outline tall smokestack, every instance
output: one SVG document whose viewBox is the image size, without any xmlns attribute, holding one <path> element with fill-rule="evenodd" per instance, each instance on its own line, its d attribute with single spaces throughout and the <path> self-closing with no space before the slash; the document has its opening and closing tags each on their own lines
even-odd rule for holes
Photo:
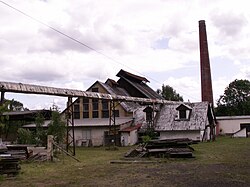
<svg viewBox="0 0 250 187">
<path fill-rule="evenodd" d="M 202 101 L 207 101 L 212 104 L 213 104 L 213 97 L 212 84 L 210 67 L 210 63 L 208 49 L 207 37 L 206 30 L 205 20 L 200 20 L 199 23 L 199 32 L 200 50 L 200 60 L 201 78 L 201 89 Z"/>
</svg>

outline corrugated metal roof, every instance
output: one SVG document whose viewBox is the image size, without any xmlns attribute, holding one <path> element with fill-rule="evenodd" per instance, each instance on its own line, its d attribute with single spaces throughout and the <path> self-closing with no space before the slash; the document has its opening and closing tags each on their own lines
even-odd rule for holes
<svg viewBox="0 0 250 187">
<path fill-rule="evenodd" d="M 20 115 L 33 114 L 45 112 L 52 112 L 49 110 L 29 110 L 25 111 L 15 111 L 5 112 L 1 115 L 6 115 L 11 116 L 16 115 Z"/>
<path fill-rule="evenodd" d="M 208 125 L 208 117 L 207 117 L 209 105 L 208 102 L 190 103 L 183 103 L 184 104 L 188 106 L 192 109 L 189 119 L 181 120 L 183 119 L 177 119 L 178 114 L 178 110 L 175 109 L 181 104 L 180 102 L 175 102 L 177 103 L 165 104 L 163 105 L 158 115 L 158 117 L 156 121 L 156 130 L 159 131 L 181 130 L 198 130 L 202 129 L 204 130 L 206 125 Z"/>
<path fill-rule="evenodd" d="M 138 129 L 143 125 L 141 124 L 136 124 L 138 125 L 128 127 L 124 129 L 120 130 L 120 132 L 130 132 Z"/>
<path fill-rule="evenodd" d="M 116 100 L 130 102 L 151 103 L 165 103 L 170 101 L 159 99 L 152 99 L 146 98 L 132 97 L 119 95 L 103 94 L 105 93 L 90 92 L 72 89 L 68 89 L 51 87 L 35 85 L 19 83 L 5 82 L 0 82 L 0 91 L 3 92 L 25 93 L 28 94 L 36 94 L 51 95 L 67 97 L 78 97 L 93 98 L 97 99 Z"/>
</svg>

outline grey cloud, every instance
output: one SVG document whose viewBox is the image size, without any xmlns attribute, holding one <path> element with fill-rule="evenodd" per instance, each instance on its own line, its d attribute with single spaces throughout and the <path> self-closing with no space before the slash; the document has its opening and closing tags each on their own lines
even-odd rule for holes
<svg viewBox="0 0 250 187">
<path fill-rule="evenodd" d="M 25 70 L 23 71 L 18 73 L 18 75 L 21 79 L 25 80 L 40 81 L 45 82 L 49 81 L 53 81 L 63 78 L 63 75 L 57 72 L 54 72 L 50 70 L 45 71 L 47 70 Z"/>
<path fill-rule="evenodd" d="M 237 15 L 231 12 L 223 13 L 216 12 L 216 13 L 211 16 L 213 24 L 218 28 L 221 34 L 228 36 L 233 37 L 237 35 L 241 32 L 243 28 L 247 23 L 247 21 L 244 15 Z"/>
<path fill-rule="evenodd" d="M 68 26 L 70 27 L 66 28 L 61 28 L 57 29 L 59 30 L 63 33 L 69 36 L 69 37 L 66 37 L 61 34 L 50 29 L 43 30 L 39 30 L 40 34 L 44 35 L 47 39 L 51 41 L 49 45 L 45 42 L 41 48 L 41 46 L 39 47 L 33 46 L 29 48 L 29 52 L 44 51 L 48 51 L 56 53 L 59 53 L 68 50 L 70 50 L 82 52 L 90 52 L 88 51 L 92 50 L 87 47 L 93 48 L 96 50 L 103 50 L 109 48 L 117 50 L 124 50 L 125 48 L 125 43 L 122 38 L 124 36 L 121 34 L 119 35 L 120 30 L 115 27 L 115 26 L 110 29 L 114 30 L 115 34 L 109 33 L 102 33 L 102 31 L 93 31 L 92 29 L 88 29 L 84 32 L 80 32 L 80 28 L 74 27 L 76 28 Z M 73 39 L 68 38 L 72 36 Z M 74 41 L 74 39 L 76 40 L 78 41 Z"/>
<path fill-rule="evenodd" d="M 167 35 L 172 37 L 176 37 L 177 36 L 182 32 L 186 30 L 186 23 L 182 21 L 181 20 L 183 19 L 178 19 L 179 16 L 174 16 L 173 19 L 169 19 L 171 20 L 168 26 L 164 26 L 167 28 L 164 29 Z"/>
</svg>

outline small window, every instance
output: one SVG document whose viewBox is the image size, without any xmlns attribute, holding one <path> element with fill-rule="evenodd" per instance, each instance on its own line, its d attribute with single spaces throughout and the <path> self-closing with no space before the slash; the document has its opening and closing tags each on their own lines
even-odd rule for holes
<svg viewBox="0 0 250 187">
<path fill-rule="evenodd" d="M 79 112 L 80 110 L 78 103 L 77 106 L 75 103 L 74 108 L 74 112 Z"/>
<path fill-rule="evenodd" d="M 98 92 L 98 88 L 92 88 L 92 92 Z"/>
<path fill-rule="evenodd" d="M 98 118 L 99 116 L 98 115 L 98 111 L 92 111 L 92 117 L 94 118 Z"/>
<path fill-rule="evenodd" d="M 89 111 L 89 99 L 83 99 L 83 111 L 85 112 Z"/>
<path fill-rule="evenodd" d="M 105 110 L 103 111 L 102 112 L 102 118 L 109 118 L 109 110 Z"/>
<path fill-rule="evenodd" d="M 178 111 L 178 115 L 177 118 L 174 119 L 178 120 L 189 120 L 190 118 L 190 116 L 192 109 L 190 106 L 183 104 L 179 105 L 176 109 Z"/>
<path fill-rule="evenodd" d="M 186 112 L 186 110 L 179 110 L 179 118 L 182 119 L 187 119 Z"/>
<path fill-rule="evenodd" d="M 87 103 L 85 104 L 89 103 L 89 99 L 83 99 L 83 102 L 84 104 Z"/>
<path fill-rule="evenodd" d="M 78 112 L 74 112 L 73 114 L 73 118 L 76 119 L 80 119 L 80 113 Z"/>
<path fill-rule="evenodd" d="M 83 104 L 83 111 L 89 111 L 89 104 Z"/>
<path fill-rule="evenodd" d="M 83 118 L 89 118 L 89 112 L 83 112 Z"/>
<path fill-rule="evenodd" d="M 98 110 L 98 106 L 99 102 L 98 104 L 98 99 L 94 99 L 92 100 L 93 110 Z"/>
<path fill-rule="evenodd" d="M 109 109 L 108 105 L 108 101 L 102 100 L 102 110 L 108 110 Z"/>
</svg>

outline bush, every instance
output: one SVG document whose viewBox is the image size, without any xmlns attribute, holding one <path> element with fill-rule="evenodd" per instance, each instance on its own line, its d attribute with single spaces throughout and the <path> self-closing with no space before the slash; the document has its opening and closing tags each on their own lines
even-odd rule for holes
<svg viewBox="0 0 250 187">
<path fill-rule="evenodd" d="M 30 130 L 26 129 L 28 130 L 21 128 L 19 128 L 17 132 L 18 132 L 18 137 L 17 142 L 20 144 L 33 144 L 35 143 L 35 139 L 33 134 Z"/>
<path fill-rule="evenodd" d="M 148 143 L 152 138 L 148 135 L 144 136 L 142 136 L 142 139 L 143 143 Z"/>
</svg>

